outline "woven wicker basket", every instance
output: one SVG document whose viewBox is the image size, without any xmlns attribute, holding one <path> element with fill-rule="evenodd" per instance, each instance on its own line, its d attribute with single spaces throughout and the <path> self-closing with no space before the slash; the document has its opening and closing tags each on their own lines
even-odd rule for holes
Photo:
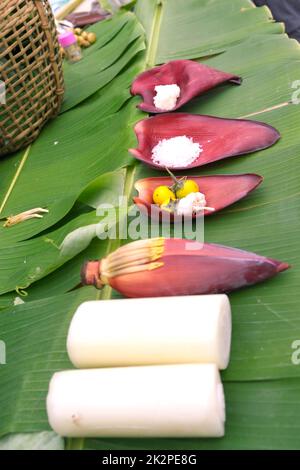
<svg viewBox="0 0 300 470">
<path fill-rule="evenodd" d="M 54 19 L 48 0 L 0 0 L 0 78 L 3 82 L 0 82 L 0 155 L 4 155 L 25 146 L 34 140 L 47 120 L 58 113 L 62 102 L 64 92 L 62 66 Z"/>
</svg>

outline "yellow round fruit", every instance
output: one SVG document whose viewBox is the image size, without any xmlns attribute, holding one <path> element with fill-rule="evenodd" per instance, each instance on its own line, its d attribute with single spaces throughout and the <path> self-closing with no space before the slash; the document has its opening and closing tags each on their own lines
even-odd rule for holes
<svg viewBox="0 0 300 470">
<path fill-rule="evenodd" d="M 176 199 L 174 193 L 166 186 L 160 186 L 156 188 L 155 189 L 153 193 L 153 199 L 154 203 L 159 205 L 159 206 L 166 203 L 166 201 L 174 200 Z"/>
<path fill-rule="evenodd" d="M 87 34 L 87 40 L 88 40 L 90 44 L 94 44 L 95 43 L 97 38 L 96 39 L 96 34 L 92 32 L 91 32 Z"/>
<path fill-rule="evenodd" d="M 178 199 L 181 199 L 187 196 L 188 194 L 193 193 L 199 192 L 199 187 L 197 183 L 193 180 L 186 180 L 181 188 L 176 191 L 176 195 Z"/>
</svg>

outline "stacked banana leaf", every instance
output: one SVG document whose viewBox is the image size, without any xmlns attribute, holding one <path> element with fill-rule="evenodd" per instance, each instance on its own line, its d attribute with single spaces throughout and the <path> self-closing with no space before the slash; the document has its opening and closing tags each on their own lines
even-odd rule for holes
<svg viewBox="0 0 300 470">
<path fill-rule="evenodd" d="M 91 28 L 97 35 L 97 43 L 85 52 L 84 61 L 65 68 L 67 95 L 61 114 L 45 128 L 36 142 L 29 148 L 1 161 L 0 203 L 2 220 L 0 232 L 0 339 L 6 345 L 6 365 L 0 364 L 0 436 L 14 434 L 12 438 L 3 437 L 0 446 L 27 445 L 34 447 L 62 446 L 49 431 L 45 407 L 45 401 L 49 380 L 54 371 L 70 367 L 65 346 L 67 329 L 76 307 L 84 300 L 108 298 L 117 294 L 106 288 L 99 293 L 93 287 L 79 288 L 82 260 L 101 257 L 124 242 L 101 240 L 96 237 L 97 207 L 102 202 L 116 202 L 119 195 L 133 196 L 133 182 L 140 178 L 159 174 L 131 158 L 126 149 L 136 146 L 133 125 L 147 115 L 135 109 L 140 99 L 130 97 L 129 88 L 135 76 L 146 68 L 174 59 L 196 59 L 208 65 L 244 77 L 242 87 L 225 86 L 214 90 L 186 105 L 181 111 L 232 118 L 246 117 L 268 123 L 280 131 L 282 138 L 275 146 L 265 151 L 221 162 L 196 170 L 191 174 L 240 173 L 258 173 L 264 176 L 264 184 L 245 199 L 205 221 L 205 240 L 248 250 L 291 263 L 292 269 L 270 281 L 229 295 L 233 309 L 233 341 L 230 368 L 223 374 L 227 406 L 227 434 L 222 440 L 204 439 L 145 439 L 67 440 L 66 448 L 106 449 L 300 449 L 300 366 L 295 349 L 300 338 L 299 286 L 300 176 L 300 107 L 290 102 L 300 79 L 300 45 L 286 36 L 282 25 L 274 23 L 268 8 L 257 8 L 248 0 L 138 0 L 134 14 L 122 10 L 113 18 Z M 6 218 L 34 208 L 46 208 L 50 213 L 9 227 L 2 226 Z"/>
</svg>

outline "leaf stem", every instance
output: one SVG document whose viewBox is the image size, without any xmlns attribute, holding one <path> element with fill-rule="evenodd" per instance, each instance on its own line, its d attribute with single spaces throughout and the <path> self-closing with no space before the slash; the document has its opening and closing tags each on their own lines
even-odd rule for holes
<svg viewBox="0 0 300 470">
<path fill-rule="evenodd" d="M 283 102 L 283 103 L 276 105 L 273 106 L 250 114 L 239 117 L 239 119 L 244 119 L 252 117 L 269 112 L 285 107 L 291 104 L 291 102 Z"/>
<path fill-rule="evenodd" d="M 82 438 L 67 438 L 65 441 L 65 450 L 82 450 L 84 447 L 84 439 Z"/>
<path fill-rule="evenodd" d="M 160 31 L 161 22 L 162 18 L 163 6 L 163 0 L 158 0 L 155 8 L 151 30 L 149 38 L 147 52 L 145 60 L 146 65 L 146 69 L 154 66 L 156 61 L 156 56 L 158 47 Z"/>
<path fill-rule="evenodd" d="M 23 156 L 16 172 L 12 181 L 4 198 L 1 204 L 0 209 L 0 214 L 1 214 L 14 188 L 20 174 L 25 164 L 28 157 L 30 151 L 31 145 L 29 145 L 26 150 Z"/>
</svg>

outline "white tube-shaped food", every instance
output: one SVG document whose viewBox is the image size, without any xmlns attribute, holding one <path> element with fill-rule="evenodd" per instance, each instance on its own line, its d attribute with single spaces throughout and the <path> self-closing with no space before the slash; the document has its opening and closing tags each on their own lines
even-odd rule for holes
<svg viewBox="0 0 300 470">
<path fill-rule="evenodd" d="M 54 431 L 63 436 L 73 437 L 220 437 L 224 435 L 225 410 L 223 389 L 218 370 L 215 364 L 175 365 L 73 370 L 55 373 L 51 380 L 47 400 L 47 409 L 49 422 Z"/>
<path fill-rule="evenodd" d="M 121 299 L 85 302 L 79 307 L 72 320 L 69 330 L 67 342 L 67 348 L 70 359 L 74 366 L 80 368 L 166 364 L 187 363 L 216 363 L 220 369 L 226 368 L 229 360 L 231 336 L 231 310 L 227 295 L 212 295 L 202 296 L 191 296 L 155 298 Z"/>
</svg>

